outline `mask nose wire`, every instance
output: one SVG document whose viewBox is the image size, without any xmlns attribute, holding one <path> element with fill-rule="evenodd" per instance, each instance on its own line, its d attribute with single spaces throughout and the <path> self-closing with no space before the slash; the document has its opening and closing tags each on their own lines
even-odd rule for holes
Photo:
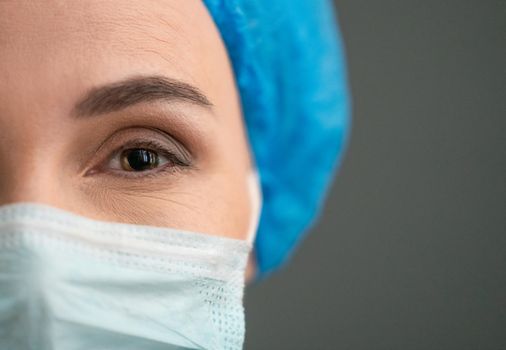
<svg viewBox="0 0 506 350">
<path fill-rule="evenodd" d="M 262 205 L 262 196 L 259 178 L 258 172 L 255 168 L 248 176 L 247 180 L 248 190 L 252 208 L 249 226 L 246 241 L 252 245 L 253 245 L 256 235 L 259 222 Z"/>
</svg>

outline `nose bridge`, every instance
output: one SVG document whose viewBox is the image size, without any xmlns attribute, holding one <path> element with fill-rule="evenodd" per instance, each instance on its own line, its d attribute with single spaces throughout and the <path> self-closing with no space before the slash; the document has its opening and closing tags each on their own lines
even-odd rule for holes
<svg viewBox="0 0 506 350">
<path fill-rule="evenodd" d="M 19 132 L 11 129 L 7 138 L 2 132 L 2 139 L 0 146 L 0 205 L 23 201 L 48 203 L 55 203 L 57 200 L 58 175 L 54 172 L 57 167 L 55 158 L 51 154 L 50 150 L 44 147 L 36 137 L 26 138 L 19 136 Z"/>
<path fill-rule="evenodd" d="M 8 171 L 0 170 L 0 205 L 21 202 L 36 202 L 49 204 L 53 204 L 59 202 L 57 186 L 56 177 L 49 175 L 42 167 L 35 167 L 26 171 L 22 169 Z"/>
<path fill-rule="evenodd" d="M 36 52 L 38 46 L 26 51 L 22 45 L 16 50 L 0 50 L 0 193 L 0 204 L 4 204 L 23 201 L 40 202 L 51 204 L 60 201 L 61 175 L 64 147 L 69 131 L 65 116 L 68 108 L 67 102 L 73 100 L 73 89 L 62 90 L 62 86 L 69 87 L 64 83 L 71 74 L 62 66 L 57 69 L 52 59 L 35 60 L 32 55 L 22 55 L 27 52 Z M 16 39 L 15 44 L 22 43 Z"/>
<path fill-rule="evenodd" d="M 40 85 L 22 84 L 19 80 L 11 79 L 12 84 L 10 88 L 0 82 L 0 92 L 5 94 L 0 98 L 0 204 L 6 204 L 24 201 L 50 203 L 55 202 L 58 185 L 58 177 L 56 172 L 59 167 L 57 154 L 61 148 L 61 138 L 56 127 L 61 122 L 59 117 L 61 113 L 60 109 L 54 106 L 48 92 L 44 92 Z M 22 75 L 20 80 L 29 77 Z"/>
</svg>

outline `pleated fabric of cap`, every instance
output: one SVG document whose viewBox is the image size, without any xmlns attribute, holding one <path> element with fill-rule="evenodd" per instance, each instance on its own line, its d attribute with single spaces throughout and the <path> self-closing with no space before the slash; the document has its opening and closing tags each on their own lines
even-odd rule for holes
<svg viewBox="0 0 506 350">
<path fill-rule="evenodd" d="M 288 258 L 319 217 L 331 182 L 342 162 L 343 152 L 347 147 L 351 122 L 350 101 L 344 52 L 336 16 L 332 2 L 325 0 L 203 0 L 222 35 L 232 63 L 238 88 L 241 96 L 242 107 L 249 140 L 254 156 L 260 179 L 263 200 L 261 216 L 255 241 L 255 251 L 258 267 L 257 278 L 264 277 L 281 266 Z"/>
</svg>

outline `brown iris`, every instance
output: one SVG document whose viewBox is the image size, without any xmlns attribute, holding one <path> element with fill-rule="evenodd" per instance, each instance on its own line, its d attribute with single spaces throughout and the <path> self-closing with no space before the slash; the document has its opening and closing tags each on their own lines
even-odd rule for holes
<svg viewBox="0 0 506 350">
<path fill-rule="evenodd" d="M 160 161 L 157 153 L 153 151 L 146 149 L 138 148 L 125 150 L 121 154 L 121 164 L 124 170 L 133 171 L 143 171 L 152 169 L 158 167 Z"/>
</svg>

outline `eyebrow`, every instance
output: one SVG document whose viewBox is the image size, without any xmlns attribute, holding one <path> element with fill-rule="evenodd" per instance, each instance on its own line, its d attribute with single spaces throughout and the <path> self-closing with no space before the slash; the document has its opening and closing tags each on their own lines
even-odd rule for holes
<svg viewBox="0 0 506 350">
<path fill-rule="evenodd" d="M 196 87 L 181 81 L 163 76 L 155 75 L 153 76 L 134 76 L 123 80 L 92 88 L 76 104 L 73 109 L 73 114 L 77 117 L 93 116 L 97 115 L 121 110 L 138 103 L 160 101 L 180 101 L 190 103 L 211 109 L 213 105 L 207 97 Z"/>
</svg>

